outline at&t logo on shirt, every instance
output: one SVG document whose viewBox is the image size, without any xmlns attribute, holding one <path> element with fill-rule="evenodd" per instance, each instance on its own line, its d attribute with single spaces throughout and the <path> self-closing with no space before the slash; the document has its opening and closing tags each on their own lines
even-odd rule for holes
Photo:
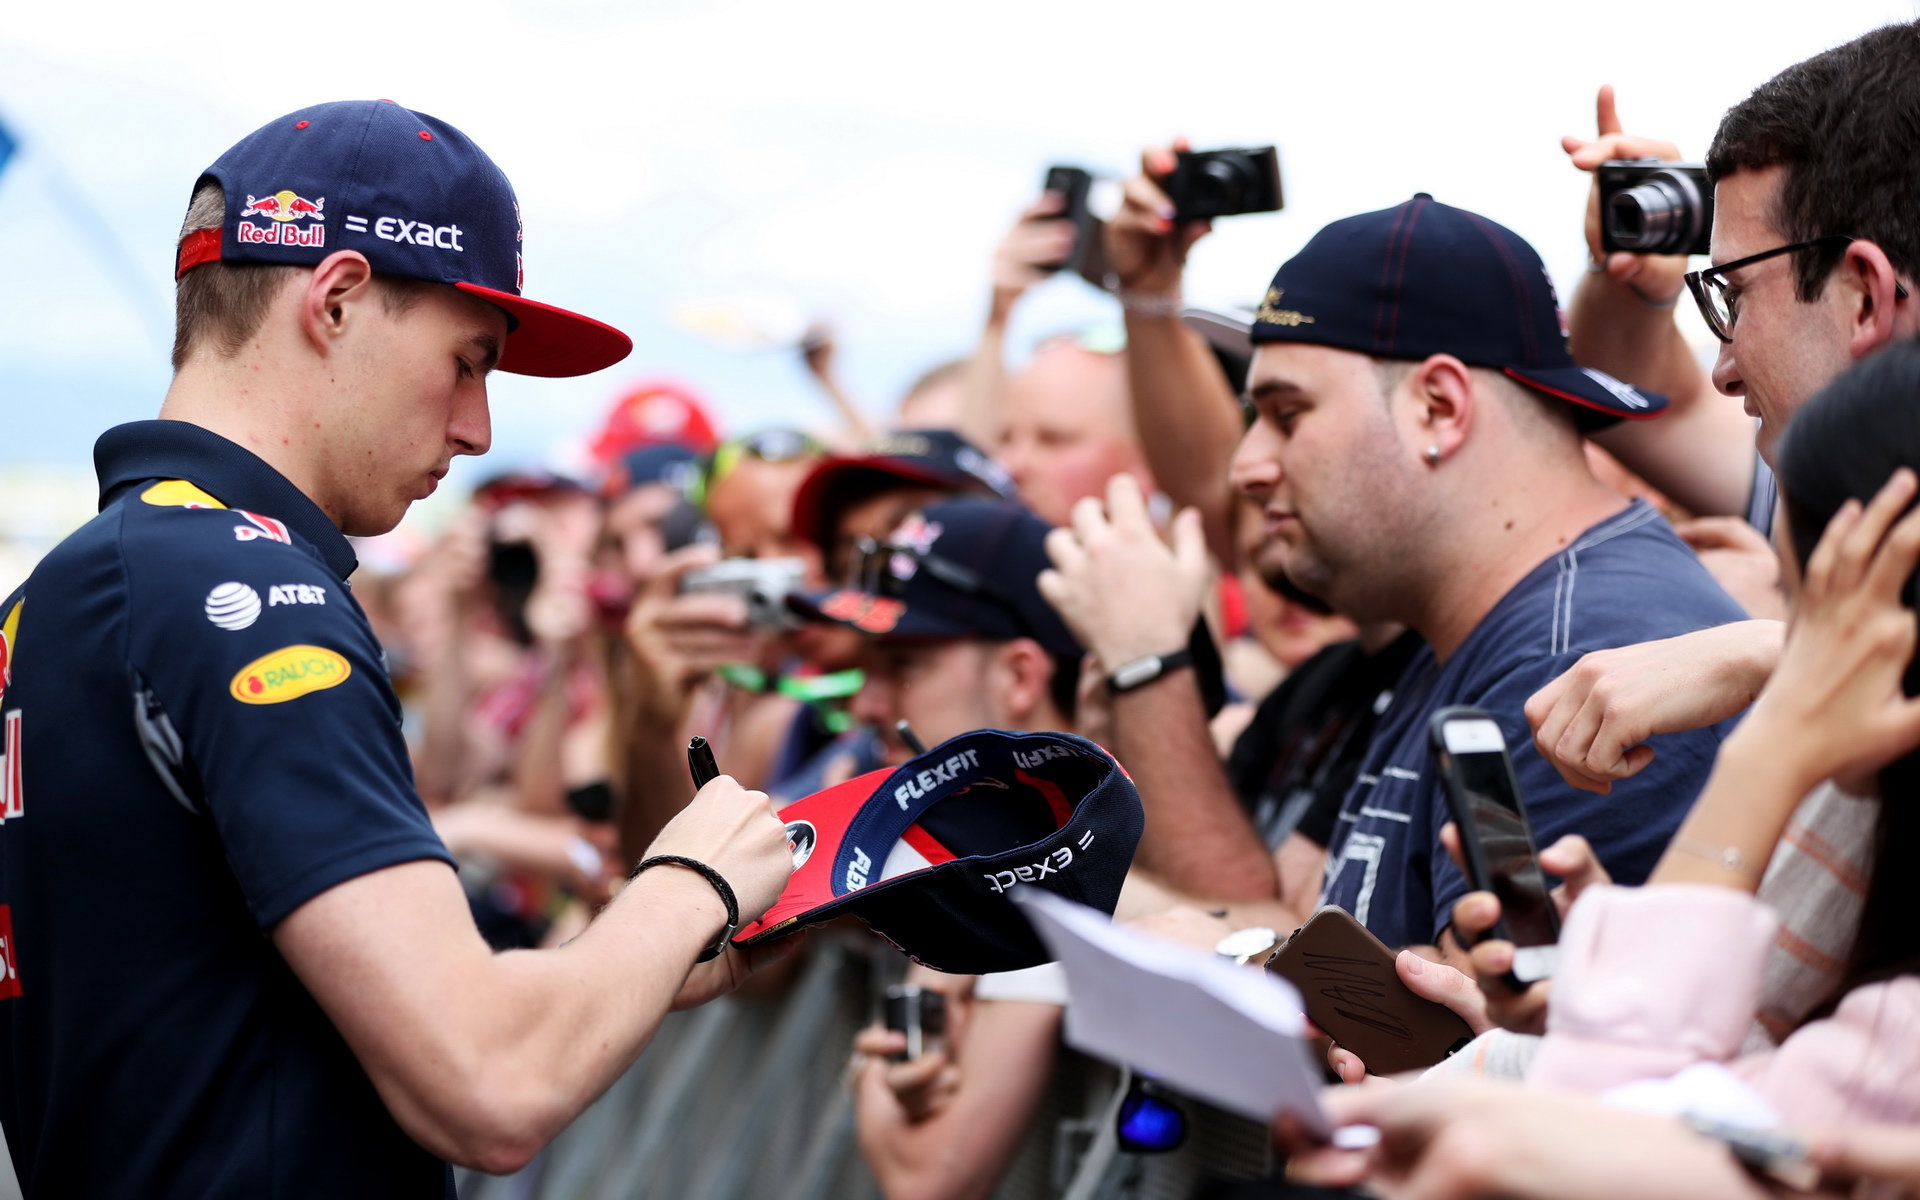
<svg viewBox="0 0 1920 1200">
<path fill-rule="evenodd" d="M 217 586 L 208 593 L 204 605 L 204 610 L 208 620 L 218 627 L 230 631 L 239 631 L 252 626 L 257 620 L 262 610 L 261 598 L 253 588 L 241 582 L 227 582 Z"/>
</svg>

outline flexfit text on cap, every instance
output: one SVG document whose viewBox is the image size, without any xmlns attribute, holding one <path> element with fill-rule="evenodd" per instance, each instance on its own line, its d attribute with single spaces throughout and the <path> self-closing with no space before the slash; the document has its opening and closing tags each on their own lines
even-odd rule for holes
<svg viewBox="0 0 1920 1200">
<path fill-rule="evenodd" d="M 1362 214 L 1328 224 L 1279 270 L 1255 313 L 1249 336 L 1255 344 L 1289 341 L 1328 346 L 1386 359 L 1417 360 L 1448 353 L 1469 365 L 1496 369 L 1529 388 L 1574 403 L 1582 428 L 1592 429 L 1621 418 L 1646 419 L 1662 413 L 1667 399 L 1573 362 L 1552 282 L 1536 251 L 1516 233 L 1478 214 L 1448 206 L 1423 193 L 1394 208 Z"/>
<path fill-rule="evenodd" d="M 842 915 L 856 915 L 902 951 L 936 970 L 965 973 L 1015 970 L 1051 959 L 1007 894 L 1016 886 L 1036 886 L 1110 913 L 1115 905 L 1145 822 L 1136 788 L 1110 755 L 1092 742 L 1073 734 L 980 730 L 950 739 L 894 770 L 869 772 L 782 808 L 795 865 L 786 887 L 767 913 L 738 932 L 733 941 L 743 946 Z"/>
<path fill-rule="evenodd" d="M 1017 494 L 1012 478 L 1002 465 L 953 430 L 929 429 L 891 432 L 858 453 L 830 455 L 814 467 L 794 496 L 792 527 L 795 533 L 825 548 L 831 539 L 832 522 L 845 502 L 844 495 L 863 481 L 878 485 L 890 482 L 899 487 L 933 487 L 957 493 L 978 493 L 1010 500 Z"/>
<path fill-rule="evenodd" d="M 510 328 L 497 369 L 513 373 L 554 377 L 585 374 L 612 365 L 631 352 L 628 336 L 597 320 L 522 297 L 523 238 L 518 204 L 505 174 L 464 134 L 444 122 L 387 101 L 345 101 L 310 106 L 270 122 L 238 142 L 201 174 L 225 192 L 225 214 L 220 227 L 187 233 L 177 249 L 176 278 L 206 262 L 313 265 L 340 249 L 358 250 L 378 274 L 442 283 L 485 300 L 507 312 Z"/>
</svg>

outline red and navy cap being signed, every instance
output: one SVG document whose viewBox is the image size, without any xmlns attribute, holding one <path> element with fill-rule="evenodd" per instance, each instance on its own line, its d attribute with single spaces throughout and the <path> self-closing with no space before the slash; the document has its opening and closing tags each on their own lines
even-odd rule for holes
<svg viewBox="0 0 1920 1200">
<path fill-rule="evenodd" d="M 829 456 L 821 461 L 803 481 L 794 499 L 792 526 L 795 533 L 825 548 L 831 539 L 833 520 L 859 486 L 930 487 L 957 493 L 979 493 L 1012 500 L 1017 490 L 1005 467 L 953 430 L 929 429 L 892 432 L 859 453 Z"/>
<path fill-rule="evenodd" d="M 582 375 L 626 358 L 632 343 L 624 333 L 591 318 L 522 297 L 523 247 L 519 208 L 508 180 L 492 160 L 458 129 L 389 101 L 350 101 L 314 105 L 272 121 L 228 149 L 200 178 L 222 186 L 227 209 L 221 227 L 187 233 L 177 249 L 176 278 L 204 262 L 313 265 L 342 248 L 362 252 L 376 273 L 445 284 L 483 299 L 507 312 L 510 328 L 498 366 L 503 372 L 552 377 Z"/>
<path fill-rule="evenodd" d="M 1423 193 L 1396 207 L 1330 223 L 1280 268 L 1254 316 L 1249 337 L 1256 344 L 1289 341 L 1329 346 L 1387 359 L 1420 360 L 1434 354 L 1451 354 L 1469 365 L 1496 369 L 1527 387 L 1574 404 L 1583 429 L 1657 416 L 1666 408 L 1666 397 L 1640 391 L 1599 371 L 1579 367 L 1572 358 L 1552 282 L 1534 248 L 1514 232 L 1478 214 L 1448 206 Z"/>
<path fill-rule="evenodd" d="M 843 915 L 855 915 L 912 958 L 936 969 L 959 973 L 1005 971 L 1036 965 L 1052 958 L 1007 896 L 1014 886 L 1031 885 L 1111 913 L 1144 825 L 1138 792 L 1113 758 L 1092 742 L 1072 734 L 981 730 L 951 738 L 891 772 L 875 770 L 782 808 L 795 865 L 785 890 L 766 913 L 735 936 L 743 946 Z"/>
</svg>

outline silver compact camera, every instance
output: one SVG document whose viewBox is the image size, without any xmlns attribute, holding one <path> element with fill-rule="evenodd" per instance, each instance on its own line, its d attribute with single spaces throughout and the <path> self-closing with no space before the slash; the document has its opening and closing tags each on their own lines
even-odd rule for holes
<svg viewBox="0 0 1920 1200">
<path fill-rule="evenodd" d="M 796 628 L 800 622 L 785 604 L 788 595 L 802 590 L 806 563 L 800 558 L 765 559 L 729 558 L 687 573 L 681 580 L 681 594 L 728 593 L 738 595 L 746 602 L 749 626 L 756 629 L 779 630 Z"/>
</svg>

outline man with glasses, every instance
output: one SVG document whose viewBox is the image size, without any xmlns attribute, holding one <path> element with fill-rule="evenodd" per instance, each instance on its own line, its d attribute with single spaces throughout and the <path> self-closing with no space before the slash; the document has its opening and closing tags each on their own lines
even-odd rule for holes
<svg viewBox="0 0 1920 1200">
<path fill-rule="evenodd" d="M 1764 530 L 1771 520 L 1771 478 L 1766 465 L 1781 432 L 1803 402 L 1848 365 L 1920 329 L 1911 287 L 1920 270 L 1920 177 L 1912 172 L 1920 138 L 1920 22 L 1884 27 L 1784 70 L 1726 113 L 1706 158 L 1715 193 L 1711 266 L 1683 279 L 1719 345 L 1710 386 L 1740 399 L 1753 423 L 1727 431 L 1723 422 L 1619 432 L 1634 443 L 1611 445 L 1657 485 L 1704 512 L 1747 513 Z M 1757 693 L 1776 663 L 1784 629 L 1778 621 L 1758 620 L 1589 655 L 1527 702 L 1538 751 L 1573 785 L 1603 792 L 1647 766 L 1649 737 L 1708 725 L 1739 711 Z M 1827 992 L 1833 977 L 1817 964 L 1841 961 L 1853 904 L 1852 877 L 1871 833 L 1872 805 L 1825 786 L 1811 794 L 1795 816 L 1763 890 L 1805 951 L 1798 960 L 1781 953 L 1769 966 L 1767 1019 L 1791 1028 Z M 1621 254 L 1589 275 L 1569 315 L 1581 360 L 1675 395 L 1677 408 L 1710 388 L 1663 305 L 1679 297 L 1684 260 Z M 1610 92 L 1602 91 L 1600 138 L 1568 147 L 1577 165 L 1590 169 L 1603 159 L 1648 154 L 1677 158 L 1672 147 L 1619 133 Z M 1750 500 L 1740 481 L 1755 479 Z"/>
<path fill-rule="evenodd" d="M 1708 482 L 1686 501 L 1707 511 L 1740 512 L 1742 496 L 1728 481 L 1752 477 L 1749 520 L 1764 529 L 1772 518 L 1770 457 L 1782 429 L 1807 399 L 1848 365 L 1920 329 L 1910 284 L 1920 270 L 1920 182 L 1911 169 L 1920 142 L 1920 22 L 1881 28 L 1782 71 L 1725 114 L 1707 157 L 1715 188 L 1712 266 L 1683 278 L 1719 346 L 1710 386 L 1742 400 L 1756 427 L 1716 434 L 1707 424 L 1620 435 L 1644 439 L 1641 447 L 1613 447 Z M 1784 632 L 1780 621 L 1758 620 L 1589 655 L 1527 702 L 1536 748 L 1573 785 L 1603 792 L 1647 766 L 1648 738 L 1717 722 L 1742 709 L 1773 671 Z M 1798 953 L 1776 952 L 1768 962 L 1762 1025 L 1791 1029 L 1832 991 L 1858 908 L 1857 877 L 1868 855 L 1876 806 L 1828 783 L 1810 793 L 1793 817 L 1761 888 Z M 1576 345 L 1605 351 L 1582 359 L 1681 397 L 1709 389 L 1668 315 L 1658 307 L 1681 290 L 1683 259 L 1615 255 L 1587 279 L 1571 313 Z M 1600 138 L 1568 149 L 1588 169 L 1603 159 L 1652 153 L 1676 158 L 1673 148 L 1620 134 L 1610 92 L 1602 91 Z M 1639 465 L 1663 489 L 1670 482 Z"/>
</svg>

